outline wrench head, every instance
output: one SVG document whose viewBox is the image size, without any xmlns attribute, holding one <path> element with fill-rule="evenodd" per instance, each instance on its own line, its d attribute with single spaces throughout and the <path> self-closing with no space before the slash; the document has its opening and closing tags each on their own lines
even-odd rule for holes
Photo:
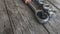
<svg viewBox="0 0 60 34">
<path fill-rule="evenodd" d="M 49 19 L 49 15 L 46 13 L 40 10 L 40 12 L 39 10 L 36 14 L 36 16 L 38 20 L 41 24 L 47 23 L 47 22 Z"/>
</svg>

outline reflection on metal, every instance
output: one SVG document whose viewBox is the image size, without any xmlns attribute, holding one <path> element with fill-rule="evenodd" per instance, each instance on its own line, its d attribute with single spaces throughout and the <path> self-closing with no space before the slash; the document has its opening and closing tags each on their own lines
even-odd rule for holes
<svg viewBox="0 0 60 34">
<path fill-rule="evenodd" d="M 35 0 L 35 2 L 34 1 L 28 5 L 32 8 L 32 10 L 34 10 L 36 18 L 39 20 L 40 23 L 44 24 L 48 22 L 50 18 L 54 15 L 55 15 L 54 11 L 51 6 L 45 2 L 44 2 L 44 0 Z M 39 9 L 37 9 L 35 5 L 37 5 Z M 36 4 L 34 5 L 34 4 Z M 38 5 L 37 5 L 38 4 Z"/>
</svg>

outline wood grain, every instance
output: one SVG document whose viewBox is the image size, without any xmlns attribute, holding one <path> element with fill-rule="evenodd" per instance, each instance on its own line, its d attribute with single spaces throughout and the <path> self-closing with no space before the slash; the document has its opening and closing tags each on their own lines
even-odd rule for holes
<svg viewBox="0 0 60 34">
<path fill-rule="evenodd" d="M 12 22 L 14 29 L 13 27 L 14 31 L 14 34 L 48 34 L 48 33 L 42 25 L 38 24 L 38 22 L 35 17 L 32 11 L 20 0 L 5 0 L 5 2 L 7 6 L 8 12 Z"/>
<path fill-rule="evenodd" d="M 44 25 L 39 24 L 38 20 L 36 18 L 32 10 L 26 4 L 23 3 L 22 0 L 0 0 L 0 34 L 60 34 L 60 10 L 59 9 L 60 9 L 59 5 L 60 6 L 60 2 L 59 2 L 60 0 L 48 0 L 51 1 L 54 5 L 51 4 L 50 2 L 46 1 L 48 3 L 53 7 L 53 9 L 55 9 L 56 10 L 56 17 L 53 18 L 51 18 L 51 20 L 47 24 Z M 54 6 L 54 5 L 56 5 Z M 55 6 L 57 6 L 55 7 Z M 57 7 L 57 8 L 56 8 Z"/>
<path fill-rule="evenodd" d="M 56 8 L 60 10 L 60 0 L 46 0 L 55 6 Z"/>
<path fill-rule="evenodd" d="M 46 2 L 49 3 L 53 7 L 54 10 L 56 10 L 56 16 L 52 18 L 51 20 L 49 21 L 49 23 L 45 24 L 45 26 L 48 30 L 50 32 L 50 34 L 60 34 L 60 10 L 55 7 L 55 6 L 53 6 L 50 2 Z M 53 4 L 57 5 L 56 2 L 59 3 L 59 2 L 56 0 L 56 2 L 54 3 L 55 0 L 53 1 L 53 0 L 49 0 L 52 1 Z M 57 7 L 59 7 L 58 5 Z M 59 5 L 59 4 L 58 4 Z"/>
<path fill-rule="evenodd" d="M 13 34 L 12 30 L 9 19 L 7 13 L 4 2 L 3 0 L 0 0 L 0 34 Z"/>
</svg>

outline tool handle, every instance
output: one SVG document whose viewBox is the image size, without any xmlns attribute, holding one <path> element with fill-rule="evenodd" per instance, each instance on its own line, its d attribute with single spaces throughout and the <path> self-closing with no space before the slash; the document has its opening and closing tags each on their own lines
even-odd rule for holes
<svg viewBox="0 0 60 34">
<path fill-rule="evenodd" d="M 32 10 L 36 12 L 36 7 L 32 5 L 34 4 L 30 3 L 29 6 L 30 6 Z"/>
</svg>

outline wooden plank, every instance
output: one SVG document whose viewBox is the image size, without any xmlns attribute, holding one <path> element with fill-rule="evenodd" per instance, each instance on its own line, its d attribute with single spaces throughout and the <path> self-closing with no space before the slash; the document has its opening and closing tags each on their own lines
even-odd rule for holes
<svg viewBox="0 0 60 34">
<path fill-rule="evenodd" d="M 48 33 L 42 25 L 38 24 L 38 22 L 35 17 L 31 10 L 24 4 L 23 3 L 21 0 L 5 0 L 5 2 L 7 6 L 8 12 L 10 16 L 12 22 L 14 29 L 13 27 L 14 31 L 14 34 L 48 34 Z"/>
<path fill-rule="evenodd" d="M 60 10 L 60 0 L 47 0 L 50 1 L 52 3 L 54 4 L 52 5 L 56 5 L 54 6 Z"/>
<path fill-rule="evenodd" d="M 0 34 L 13 34 L 12 29 L 10 25 L 10 23 L 7 13 L 4 2 L 3 0 L 0 0 Z"/>
<path fill-rule="evenodd" d="M 53 8 L 54 9 L 56 10 L 56 17 L 52 18 L 49 22 L 50 23 L 45 24 L 45 26 L 48 30 L 50 33 L 51 34 L 60 34 L 60 10 L 58 9 L 48 2 Z M 53 4 L 54 4 L 53 0 L 51 0 Z M 56 0 L 56 1 L 57 1 L 58 0 Z M 58 1 L 58 3 L 59 3 L 59 2 Z M 56 5 L 56 4 L 55 3 L 55 5 Z"/>
</svg>

